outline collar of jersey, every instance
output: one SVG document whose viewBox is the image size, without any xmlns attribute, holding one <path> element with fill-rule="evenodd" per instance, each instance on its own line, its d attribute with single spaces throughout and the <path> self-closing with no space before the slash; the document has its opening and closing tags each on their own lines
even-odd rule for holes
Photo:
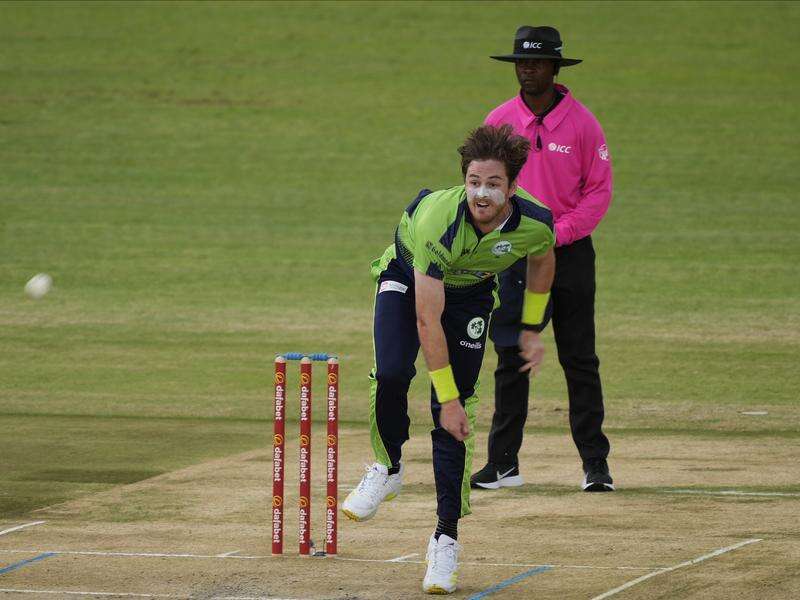
<svg viewBox="0 0 800 600">
<path fill-rule="evenodd" d="M 518 196 L 514 195 L 509 200 L 512 206 L 512 212 L 508 219 L 500 230 L 500 232 L 505 233 L 516 230 L 520 223 L 521 219 L 521 210 L 519 205 L 520 199 Z"/>
<path fill-rule="evenodd" d="M 569 89 L 565 86 L 561 84 L 555 84 L 555 88 L 565 96 L 561 100 L 550 112 L 546 114 L 543 120 L 544 127 L 549 131 L 553 131 L 560 123 L 564 118 L 569 110 L 573 99 Z M 526 129 L 532 126 L 536 116 L 525 103 L 519 93 L 516 98 L 517 108 L 522 125 Z"/>
</svg>

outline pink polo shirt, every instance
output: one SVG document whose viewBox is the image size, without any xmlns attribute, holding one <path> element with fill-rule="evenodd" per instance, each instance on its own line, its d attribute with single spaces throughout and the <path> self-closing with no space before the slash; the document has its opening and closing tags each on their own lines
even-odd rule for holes
<svg viewBox="0 0 800 600">
<path fill-rule="evenodd" d="M 541 124 L 519 95 L 502 104 L 489 113 L 484 123 L 493 125 L 510 124 L 516 133 L 531 140 L 531 151 L 517 181 L 519 185 L 550 208 L 555 221 L 556 245 L 561 246 L 570 244 L 591 234 L 605 214 L 610 204 L 612 192 L 612 174 L 610 156 L 600 124 L 591 112 L 573 97 L 565 86 L 557 84 L 555 88 L 565 96 L 555 108 L 545 116 Z M 537 132 L 541 140 L 541 150 L 536 147 Z"/>
</svg>

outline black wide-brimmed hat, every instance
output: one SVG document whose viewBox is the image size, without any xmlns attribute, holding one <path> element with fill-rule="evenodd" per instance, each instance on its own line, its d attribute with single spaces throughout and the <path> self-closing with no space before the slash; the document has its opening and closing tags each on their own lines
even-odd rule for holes
<svg viewBox="0 0 800 600">
<path fill-rule="evenodd" d="M 558 30 L 552 27 L 546 26 L 535 27 L 531 26 L 521 26 L 516 33 L 514 43 L 513 53 L 508 55 L 491 56 L 491 58 L 502 61 L 511 62 L 528 59 L 550 59 L 559 61 L 561 66 L 571 66 L 580 63 L 582 59 L 575 59 L 563 58 L 561 52 L 563 45 Z"/>
</svg>

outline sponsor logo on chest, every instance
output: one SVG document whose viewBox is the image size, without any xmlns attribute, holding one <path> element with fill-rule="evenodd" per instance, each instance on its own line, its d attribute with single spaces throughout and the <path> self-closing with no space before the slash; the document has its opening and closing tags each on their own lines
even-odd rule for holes
<svg viewBox="0 0 800 600">
<path fill-rule="evenodd" d="M 492 247 L 491 251 L 494 256 L 499 257 L 510 252 L 512 249 L 512 243 L 506 240 L 501 240 Z"/>
<path fill-rule="evenodd" d="M 554 142 L 550 142 L 547 147 L 548 151 L 563 154 L 571 154 L 572 146 L 566 145 L 558 144 Z"/>
</svg>

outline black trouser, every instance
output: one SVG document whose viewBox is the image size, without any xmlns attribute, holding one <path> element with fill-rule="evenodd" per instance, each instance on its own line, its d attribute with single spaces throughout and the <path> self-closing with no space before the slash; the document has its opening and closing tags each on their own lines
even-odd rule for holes
<svg viewBox="0 0 800 600">
<path fill-rule="evenodd" d="M 604 410 L 598 358 L 595 351 L 594 305 L 595 295 L 595 255 L 591 240 L 588 236 L 570 245 L 556 248 L 556 272 L 551 294 L 552 322 L 559 360 L 565 374 L 569 399 L 569 416 L 572 437 L 582 459 L 607 458 L 610 448 L 608 440 L 602 431 Z M 489 437 L 489 461 L 501 464 L 517 464 L 528 410 L 529 381 L 527 375 L 517 372 L 523 362 L 518 355 L 519 347 L 494 345 L 498 355 L 498 364 L 495 374 L 495 412 Z"/>
</svg>

